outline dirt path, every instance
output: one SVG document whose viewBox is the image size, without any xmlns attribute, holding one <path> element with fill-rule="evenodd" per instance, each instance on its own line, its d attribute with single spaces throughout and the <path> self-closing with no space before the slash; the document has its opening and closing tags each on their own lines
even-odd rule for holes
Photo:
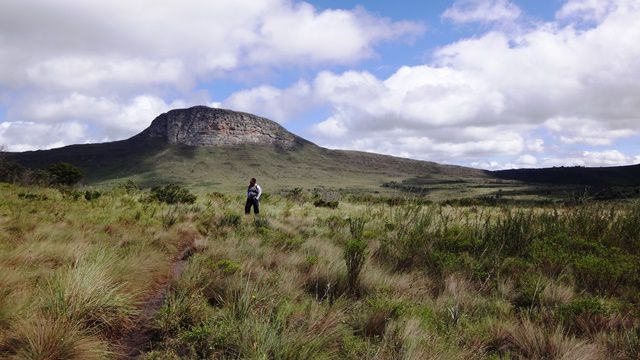
<svg viewBox="0 0 640 360">
<path fill-rule="evenodd" d="M 194 254 L 194 248 L 188 245 L 172 263 L 171 268 L 170 277 L 162 282 L 154 294 L 146 301 L 136 327 L 122 338 L 116 348 L 116 352 L 119 354 L 118 359 L 136 359 L 150 348 L 152 337 L 152 320 L 163 304 L 168 292 L 171 281 L 179 276 L 183 271 L 189 257 Z"/>
</svg>

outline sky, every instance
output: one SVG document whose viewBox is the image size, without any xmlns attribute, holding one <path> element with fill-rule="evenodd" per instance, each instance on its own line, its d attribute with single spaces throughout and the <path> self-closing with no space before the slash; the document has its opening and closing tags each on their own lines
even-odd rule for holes
<svg viewBox="0 0 640 360">
<path fill-rule="evenodd" d="M 466 0 L 392 1 L 322 0 L 304 2 L 291 0 L 194 0 L 172 1 L 144 0 L 7 0 L 0 2 L 0 146 L 9 151 L 47 149 L 71 144 L 110 141 L 128 138 L 146 128 L 156 116 L 171 109 L 205 105 L 249 112 L 275 120 L 291 131 L 325 147 L 368 151 L 424 160 L 490 169 L 561 166 L 614 166 L 640 163 L 640 0 Z"/>
</svg>

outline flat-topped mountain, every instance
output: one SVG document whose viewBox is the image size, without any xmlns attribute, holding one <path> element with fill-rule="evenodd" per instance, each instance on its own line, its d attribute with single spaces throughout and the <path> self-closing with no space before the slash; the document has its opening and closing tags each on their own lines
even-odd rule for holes
<svg viewBox="0 0 640 360">
<path fill-rule="evenodd" d="M 89 184 L 119 183 L 131 179 L 143 185 L 176 182 L 213 191 L 241 190 L 248 178 L 256 177 L 264 188 L 323 187 L 373 191 L 394 191 L 399 190 L 432 194 L 434 199 L 494 194 L 499 189 L 515 189 L 525 195 L 539 190 L 536 184 L 608 186 L 640 186 L 640 166 L 613 168 L 566 168 L 509 170 L 495 172 L 363 152 L 325 149 L 291 133 L 274 121 L 251 114 L 202 106 L 172 110 L 155 118 L 147 129 L 129 139 L 105 143 L 74 145 L 48 150 L 8 153 L 9 157 L 27 167 L 41 168 L 57 162 L 67 162 L 82 168 L 87 175 L 85 182 Z"/>
<path fill-rule="evenodd" d="M 169 182 L 177 182 L 210 190 L 225 190 L 242 188 L 250 177 L 257 177 L 262 186 L 272 189 L 290 187 L 324 187 L 391 191 L 382 184 L 416 178 L 436 183 L 445 182 L 485 181 L 490 178 L 485 171 L 468 168 L 355 151 L 332 150 L 323 148 L 289 132 L 276 122 L 250 114 L 228 110 L 197 106 L 186 109 L 172 110 L 155 118 L 147 129 L 129 139 L 106 143 L 75 145 L 54 149 L 9 154 L 11 158 L 28 167 L 38 168 L 62 161 L 79 166 L 87 175 L 85 182 L 92 184 L 105 184 L 131 180 L 148 185 Z"/>
<path fill-rule="evenodd" d="M 179 144 L 193 146 L 218 146 L 247 144 L 264 145 L 275 145 L 283 148 L 290 149 L 303 145 L 307 141 L 289 132 L 277 123 L 268 119 L 245 113 L 224 109 L 211 108 L 203 106 L 197 106 L 186 109 L 172 110 L 157 117 L 146 130 L 139 134 L 135 138 L 153 138 L 162 139 L 171 144 Z"/>
</svg>

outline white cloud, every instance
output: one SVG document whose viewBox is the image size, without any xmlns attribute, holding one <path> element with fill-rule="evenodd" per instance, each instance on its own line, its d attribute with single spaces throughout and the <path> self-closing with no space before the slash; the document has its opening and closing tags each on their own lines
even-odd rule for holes
<svg viewBox="0 0 640 360">
<path fill-rule="evenodd" d="M 73 122 L 65 122 L 54 124 L 45 124 L 30 122 L 4 122 L 0 124 L 0 144 L 6 144 L 6 151 L 26 151 L 30 150 L 54 148 L 75 143 L 81 143 L 86 142 L 87 138 L 86 131 L 88 127 L 84 124 Z"/>
<path fill-rule="evenodd" d="M 456 23 L 466 23 L 477 22 L 484 23 L 513 21 L 520 17 L 522 12 L 518 6 L 507 0 L 456 0 L 452 7 L 448 8 L 442 15 L 443 18 L 450 20 Z"/>
<path fill-rule="evenodd" d="M 121 57 L 106 58 L 99 56 L 92 57 L 57 57 L 33 64 L 26 68 L 26 76 L 25 81 L 34 86 L 64 90 L 100 90 L 100 87 L 106 87 L 113 90 L 121 88 L 136 87 L 142 85 L 173 84 L 183 87 L 187 87 L 189 78 L 181 61 L 175 60 L 154 61 L 143 59 L 133 59 Z"/>
<path fill-rule="evenodd" d="M 169 106 L 196 103 L 210 103 L 212 99 L 199 93 L 196 87 L 213 80 L 255 73 L 265 77 L 271 72 L 287 66 L 306 68 L 337 64 L 347 65 L 375 55 L 375 46 L 384 41 L 408 39 L 423 33 L 423 26 L 417 22 L 394 21 L 371 14 L 360 8 L 350 10 L 318 9 L 305 2 L 282 0 L 253 1 L 187 0 L 178 2 L 138 1 L 57 0 L 44 2 L 35 0 L 8 0 L 0 4 L 0 105 L 7 110 L 5 121 L 21 128 L 64 124 L 70 121 L 86 124 L 91 133 L 98 133 L 100 139 L 116 139 L 134 134 Z M 277 89 L 265 87 L 252 93 L 238 94 L 228 102 L 249 111 L 264 113 L 285 120 L 288 113 L 296 110 L 295 104 L 282 103 L 262 109 L 256 105 L 275 102 Z M 40 133 L 47 140 L 34 142 L 35 146 L 48 146 L 59 141 L 66 144 L 70 140 L 53 131 Z M 5 137 L 3 141 L 11 148 L 18 148 L 23 140 Z"/>
<path fill-rule="evenodd" d="M 544 146 L 545 142 L 543 139 L 537 138 L 539 139 L 531 139 L 526 142 L 526 146 L 529 151 L 540 153 L 545 151 L 545 147 Z"/>
<path fill-rule="evenodd" d="M 310 95 L 311 90 L 310 85 L 305 82 L 301 81 L 288 88 L 283 90 L 270 86 L 262 86 L 246 90 L 239 91 L 233 94 L 222 102 L 221 106 L 234 109 L 234 110 L 260 114 L 278 122 L 283 123 L 290 119 L 301 111 L 309 107 Z"/>
<path fill-rule="evenodd" d="M 580 154 L 566 157 L 561 157 L 547 158 L 543 161 L 545 166 L 587 166 L 596 167 L 617 166 L 628 165 L 636 162 L 638 159 L 631 156 L 628 156 L 617 150 L 606 150 L 604 151 L 584 151 Z"/>
<path fill-rule="evenodd" d="M 535 166 L 538 162 L 537 158 L 535 156 L 528 154 L 524 154 L 518 158 L 517 162 L 520 166 L 518 167 L 530 167 Z"/>
<path fill-rule="evenodd" d="M 50 86 L 79 91 L 104 86 L 115 87 L 136 86 L 164 84 L 183 87 L 197 80 L 219 75 L 223 71 L 254 66 L 306 65 L 327 63 L 348 64 L 373 54 L 373 48 L 378 42 L 421 34 L 422 24 L 403 21 L 397 22 L 374 16 L 359 8 L 352 10 L 318 10 L 308 3 L 280 0 L 253 1 L 249 0 L 227 1 L 188 0 L 177 3 L 143 0 L 134 2 L 119 0 L 105 2 L 64 0 L 43 3 L 35 0 L 9 1 L 3 3 L 0 13 L 1 53 L 0 83 L 13 86 L 28 85 Z"/>
<path fill-rule="evenodd" d="M 640 38 L 640 2 L 624 0 L 610 4 L 617 4 L 597 25 L 589 29 L 579 29 L 573 24 L 543 23 L 516 35 L 494 29 L 482 36 L 462 40 L 439 49 L 430 64 L 402 67 L 387 78 L 379 78 L 367 71 L 347 71 L 343 73 L 322 72 L 314 78 L 310 99 L 302 102 L 327 105 L 333 114 L 312 129 L 316 142 L 330 146 L 377 151 L 392 154 L 407 154 L 413 157 L 461 163 L 479 163 L 481 157 L 511 157 L 513 164 L 526 163 L 525 153 L 537 153 L 536 159 L 554 158 L 553 154 L 561 154 L 564 144 L 576 145 L 610 146 L 620 139 L 635 136 L 640 132 L 640 71 L 640 43 L 634 40 Z M 585 164 L 603 164 L 608 162 L 592 153 L 572 157 Z M 629 157 L 614 159 L 609 152 L 609 163 L 634 160 Z M 554 144 L 541 133 L 551 133 L 558 142 Z"/>
<path fill-rule="evenodd" d="M 575 19 L 589 21 L 601 21 L 611 10 L 615 8 L 615 2 L 608 0 L 568 0 L 556 14 L 556 18 L 561 19 Z"/>
<path fill-rule="evenodd" d="M 589 151 L 585 151 L 583 155 L 587 164 L 591 166 L 610 166 L 623 165 L 627 164 L 631 161 L 629 157 L 619 151 L 615 150 L 610 150 L 606 151 L 599 152 Z"/>
<path fill-rule="evenodd" d="M 516 156 L 526 150 L 541 153 L 545 151 L 545 140 L 525 135 L 534 129 L 549 129 L 565 144 L 611 145 L 615 140 L 635 135 L 640 128 L 640 123 L 635 120 L 640 112 L 640 85 L 627 81 L 640 73 L 640 64 L 633 60 L 640 50 L 639 46 L 617 36 L 621 27 L 630 26 L 624 31 L 631 33 L 640 31 L 632 15 L 618 14 L 620 19 L 611 19 L 591 31 L 580 33 L 571 28 L 557 28 L 544 25 L 517 39 L 518 45 L 513 47 L 507 34 L 491 32 L 482 37 L 459 42 L 437 51 L 436 64 L 400 68 L 387 79 L 380 79 L 368 72 L 347 71 L 341 74 L 322 72 L 314 79 L 312 92 L 305 89 L 303 97 L 290 96 L 288 100 L 280 96 L 287 93 L 300 94 L 295 85 L 285 90 L 270 89 L 277 97 L 276 104 L 293 102 L 298 104 L 325 103 L 333 109 L 333 114 L 325 121 L 315 126 L 313 130 L 323 144 L 423 158 L 462 161 L 466 158 L 485 156 Z M 603 60 L 594 55 L 604 48 L 615 49 L 618 58 Z M 518 158 L 515 163 L 531 164 Z"/>
<path fill-rule="evenodd" d="M 1 123 L 4 132 L 0 139 L 0 143 L 6 145 L 9 150 L 16 151 L 23 149 L 46 148 L 71 144 L 77 142 L 118 140 L 136 133 L 146 128 L 156 116 L 173 108 L 186 106 L 183 101 L 175 101 L 171 103 L 165 103 L 162 99 L 152 95 L 140 95 L 135 97 L 129 102 L 123 103 L 103 97 L 93 97 L 78 93 L 73 93 L 67 97 L 62 99 L 56 98 L 25 103 L 19 107 L 19 112 L 9 112 L 7 117 L 11 120 Z M 89 124 L 93 128 L 94 136 L 89 133 Z M 82 133 L 77 127 L 82 124 Z M 65 135 L 63 131 L 70 131 Z M 85 119 L 91 119 L 90 123 Z M 31 140 L 32 144 L 25 140 Z"/>
<path fill-rule="evenodd" d="M 343 124 L 343 122 L 339 120 L 335 117 L 330 117 L 330 118 L 315 125 L 313 130 L 318 134 L 324 137 L 331 138 L 339 138 L 343 136 L 348 132 L 347 128 Z"/>
<path fill-rule="evenodd" d="M 286 8 L 271 12 L 269 17 L 265 17 L 260 29 L 259 34 L 263 39 L 256 44 L 257 46 L 249 52 L 249 59 L 254 63 L 273 62 L 297 63 L 300 58 L 313 62 L 347 62 L 371 55 L 372 50 L 371 44 L 381 40 L 388 40 L 408 34 L 414 35 L 424 31 L 420 25 L 406 21 L 394 23 L 387 19 L 375 18 L 360 7 L 352 11 L 346 10 L 328 10 L 318 13 L 312 5 L 305 3 L 298 3 L 292 9 Z"/>
<path fill-rule="evenodd" d="M 603 146 L 610 145 L 616 140 L 620 138 L 630 137 L 637 134 L 637 131 L 625 128 L 619 129 L 609 129 L 606 121 L 589 119 L 556 117 L 545 121 L 545 126 L 552 131 L 561 134 L 559 137 L 560 141 L 567 144 L 584 144 L 594 146 Z"/>
</svg>

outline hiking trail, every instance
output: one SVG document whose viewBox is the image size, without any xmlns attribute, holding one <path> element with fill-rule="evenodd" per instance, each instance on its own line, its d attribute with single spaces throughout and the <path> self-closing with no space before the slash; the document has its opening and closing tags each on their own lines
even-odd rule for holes
<svg viewBox="0 0 640 360">
<path fill-rule="evenodd" d="M 186 246 L 178 256 L 172 262 L 168 278 L 161 281 L 154 293 L 144 302 L 141 313 L 137 319 L 135 328 L 128 332 L 121 338 L 116 346 L 117 359 L 137 359 L 147 351 L 150 350 L 151 341 L 153 337 L 152 323 L 155 316 L 162 306 L 167 295 L 172 281 L 180 276 L 184 269 L 188 259 L 196 252 L 193 243 Z"/>
</svg>

